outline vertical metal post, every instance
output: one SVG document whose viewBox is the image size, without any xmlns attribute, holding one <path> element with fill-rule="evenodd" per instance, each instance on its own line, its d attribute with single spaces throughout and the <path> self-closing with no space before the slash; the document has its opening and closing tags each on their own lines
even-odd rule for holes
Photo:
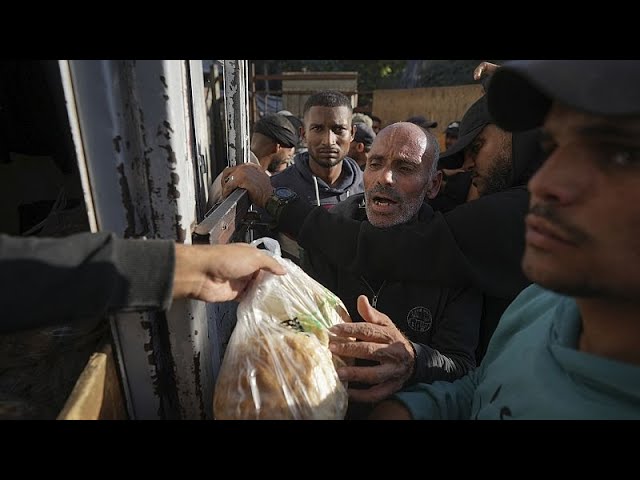
<svg viewBox="0 0 640 480">
<path fill-rule="evenodd" d="M 250 144 L 249 137 L 248 104 L 248 76 L 246 60 L 224 60 L 224 79 L 228 150 L 227 157 L 229 166 L 248 162 Z"/>
<path fill-rule="evenodd" d="M 197 223 L 197 180 L 201 174 L 198 157 L 206 151 L 200 131 L 193 123 L 201 114 L 192 105 L 203 100 L 203 88 L 196 88 L 195 75 L 201 81 L 202 72 L 190 72 L 190 62 L 185 60 L 162 61 L 92 60 L 60 62 L 70 77 L 70 88 L 65 89 L 69 110 L 77 115 L 78 133 L 76 141 L 84 154 L 77 157 L 86 170 L 99 230 L 113 231 L 124 237 L 170 238 L 182 243 L 191 243 L 190 227 Z M 114 334 L 131 417 L 136 419 L 169 418 L 211 418 L 211 397 L 213 385 L 211 352 L 205 303 L 192 301 L 177 301 L 167 313 L 118 315 L 114 320 Z"/>
</svg>

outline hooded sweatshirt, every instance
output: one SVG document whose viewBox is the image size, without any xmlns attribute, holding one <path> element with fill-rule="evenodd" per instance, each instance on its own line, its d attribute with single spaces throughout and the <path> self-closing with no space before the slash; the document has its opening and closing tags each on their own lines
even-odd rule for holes
<svg viewBox="0 0 640 480">
<path fill-rule="evenodd" d="M 390 277 L 411 281 L 420 281 L 442 287 L 463 287 L 470 282 L 484 295 L 484 306 L 478 354 L 478 361 L 484 355 L 484 351 L 502 313 L 509 304 L 530 282 L 521 270 L 521 260 L 524 250 L 524 218 L 528 211 L 529 197 L 525 184 L 542 160 L 543 154 L 537 142 L 539 131 L 527 131 L 513 135 L 513 182 L 510 188 L 461 205 L 444 214 L 436 212 L 432 220 L 412 227 L 400 225 L 392 229 L 378 229 L 368 223 L 333 215 L 320 209 L 313 209 L 299 201 L 290 202 L 283 210 L 278 223 L 279 229 L 296 237 L 301 246 L 306 249 L 318 249 L 331 264 L 340 265 L 349 271 L 377 277 Z M 391 244 L 393 255 L 389 254 Z"/>
<path fill-rule="evenodd" d="M 335 186 L 330 186 L 322 179 L 314 175 L 309 166 L 310 159 L 307 151 L 295 156 L 293 165 L 278 174 L 271 177 L 272 187 L 287 187 L 294 191 L 303 199 L 311 205 L 322 206 L 326 208 L 330 208 L 354 194 L 364 192 L 362 171 L 356 162 L 349 157 L 345 157 L 342 163 L 342 172 Z"/>
</svg>

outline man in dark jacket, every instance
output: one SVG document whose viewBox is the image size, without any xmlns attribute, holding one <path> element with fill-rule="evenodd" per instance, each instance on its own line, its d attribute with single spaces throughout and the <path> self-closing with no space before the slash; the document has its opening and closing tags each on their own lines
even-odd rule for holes
<svg viewBox="0 0 640 480">
<path fill-rule="evenodd" d="M 359 418 L 368 412 L 365 405 L 354 408 L 354 401 L 374 402 L 389 395 L 407 384 L 440 380 L 455 380 L 474 367 L 482 303 L 481 293 L 471 288 L 440 288 L 417 281 L 405 282 L 401 278 L 368 276 L 350 272 L 328 262 L 323 254 L 312 249 L 307 250 L 305 270 L 339 296 L 345 304 L 354 322 L 363 322 L 357 308 L 358 296 L 365 295 L 372 305 L 393 319 L 394 324 L 381 325 L 356 323 L 343 325 L 333 332 L 345 338 L 333 346 L 333 352 L 341 356 L 357 358 L 356 366 L 340 369 L 341 378 L 350 384 L 350 418 Z M 402 122 L 385 127 L 374 140 L 364 175 L 365 192 L 351 197 L 333 208 L 332 214 L 367 222 L 379 228 L 392 228 L 401 224 L 412 226 L 432 220 L 434 212 L 424 201 L 425 197 L 432 197 L 439 188 L 441 173 L 437 171 L 438 143 L 433 135 L 412 123 Z M 370 388 L 354 388 L 354 382 L 360 382 Z M 388 254 L 393 255 L 394 246 L 388 245 Z M 332 248 L 341 248 L 337 243 Z"/>
<path fill-rule="evenodd" d="M 526 189 L 526 181 L 542 160 L 543 154 L 538 144 L 539 130 L 512 133 L 512 166 L 510 183 L 501 191 L 485 195 L 471 202 L 465 203 L 444 214 L 436 213 L 430 222 L 420 222 L 415 226 L 399 225 L 392 229 L 379 229 L 369 223 L 330 214 L 322 209 L 315 209 L 299 199 L 293 199 L 277 209 L 277 224 L 280 231 L 286 232 L 296 238 L 302 248 L 320 251 L 330 263 L 351 272 L 379 278 L 389 277 L 426 283 L 439 287 L 460 288 L 472 283 L 484 296 L 482 320 L 477 360 L 482 358 L 489 340 L 502 313 L 511 302 L 530 282 L 523 273 L 520 262 L 524 249 L 524 218 L 528 210 L 529 195 Z M 224 187 L 227 193 L 240 184 L 248 189 L 252 199 L 258 205 L 265 205 L 271 197 L 271 203 L 276 202 L 267 177 L 252 169 L 248 173 L 251 178 L 244 180 L 242 175 Z M 394 255 L 389 255 L 389 245 L 394 245 Z M 235 170 L 231 168 L 224 172 L 229 176 Z"/>
<path fill-rule="evenodd" d="M 356 128 L 352 123 L 352 106 L 348 97 L 337 91 L 326 90 L 318 92 L 310 96 L 305 103 L 303 111 L 303 124 L 302 135 L 309 150 L 294 156 L 293 165 L 271 178 L 271 183 L 274 188 L 281 187 L 289 188 L 311 205 L 321 206 L 328 209 L 352 195 L 363 191 L 363 178 L 361 169 L 355 161 L 347 156 Z M 280 233 L 277 237 L 288 258 L 298 263 L 302 252 L 294 239 Z"/>
<path fill-rule="evenodd" d="M 356 127 L 352 125 L 352 109 L 350 99 L 338 91 L 321 91 L 310 96 L 306 101 L 303 112 L 304 127 L 302 133 L 309 151 L 294 156 L 294 166 L 278 174 L 273 176 L 271 182 L 274 187 L 288 187 L 311 204 L 330 208 L 351 195 L 363 192 L 363 176 L 358 164 L 347 156 L 352 140 L 353 142 Z"/>
</svg>

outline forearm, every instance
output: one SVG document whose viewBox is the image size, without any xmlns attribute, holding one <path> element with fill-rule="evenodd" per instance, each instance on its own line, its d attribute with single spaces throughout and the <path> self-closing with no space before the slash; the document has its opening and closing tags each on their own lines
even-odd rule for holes
<svg viewBox="0 0 640 480">
<path fill-rule="evenodd" d="M 305 205 L 300 200 L 284 207 L 278 227 L 296 236 L 299 243 L 306 250 L 316 249 L 324 254 L 330 263 L 340 265 L 348 271 L 369 276 L 393 276 L 402 279 L 436 283 L 440 286 L 458 287 L 469 283 L 470 268 L 463 254 L 458 251 L 455 240 L 452 236 L 442 216 L 436 215 L 432 221 L 410 226 L 398 226 L 391 229 L 383 229 L 377 228 L 368 223 L 333 215 L 324 209 Z M 393 256 L 388 254 L 388 245 L 399 245 Z M 428 265 L 430 268 L 407 268 L 408 265 Z M 443 247 L 447 250 L 443 256 Z M 333 245 L 340 245 L 339 250 Z"/>
<path fill-rule="evenodd" d="M 447 354 L 439 351 L 433 348 L 428 345 L 412 342 L 416 355 L 414 373 L 407 383 L 409 385 L 421 382 L 424 383 L 430 383 L 441 380 L 446 381 L 453 381 L 463 376 L 476 366 L 472 354 L 466 353 L 462 355 L 451 353 Z"/>
<path fill-rule="evenodd" d="M 57 239 L 39 238 L 23 238 L 0 235 L 0 284 L 3 290 L 0 305 L 4 320 L 0 324 L 0 330 L 6 332 L 76 321 L 86 318 L 95 318 L 114 311 L 132 311 L 152 309 L 165 309 L 170 307 L 175 257 L 174 244 L 172 240 L 122 240 L 112 234 L 104 233 L 93 234 L 87 233 Z"/>
<path fill-rule="evenodd" d="M 436 382 L 432 384 L 420 383 L 394 394 L 391 398 L 403 404 L 409 412 L 413 419 L 418 420 L 454 419 L 458 420 L 471 419 L 473 397 L 480 373 L 480 369 L 474 369 L 461 378 L 453 382 Z"/>
</svg>

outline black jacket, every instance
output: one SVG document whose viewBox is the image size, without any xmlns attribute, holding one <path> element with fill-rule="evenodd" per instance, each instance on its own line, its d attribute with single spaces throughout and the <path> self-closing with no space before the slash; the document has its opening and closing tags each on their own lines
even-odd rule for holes
<svg viewBox="0 0 640 480">
<path fill-rule="evenodd" d="M 388 277 L 401 278 L 407 281 L 419 281 L 441 287 L 458 288 L 466 286 L 470 282 L 484 294 L 484 307 L 478 361 L 481 357 L 503 311 L 522 289 L 530 284 L 521 269 L 521 260 L 524 250 L 524 218 L 528 210 L 529 196 L 525 184 L 542 160 L 543 156 L 538 144 L 539 131 L 529 131 L 513 135 L 513 187 L 459 206 L 444 214 L 436 213 L 430 222 L 420 222 L 415 226 L 402 225 L 391 229 L 378 229 L 368 223 L 333 215 L 323 209 L 313 208 L 299 201 L 290 202 L 283 210 L 278 225 L 281 230 L 296 236 L 301 246 L 306 249 L 316 249 L 326 255 L 328 261 L 349 271 L 380 278 Z M 389 245 L 393 245 L 395 255 L 389 255 Z"/>
<path fill-rule="evenodd" d="M 307 249 L 305 253 L 305 269 L 317 280 L 338 295 L 343 301 L 354 321 L 363 321 L 357 311 L 357 296 L 365 294 L 373 306 L 388 316 L 413 344 L 417 354 L 415 373 L 410 382 L 432 382 L 436 380 L 456 380 L 475 366 L 475 350 L 477 345 L 482 302 L 481 293 L 471 288 L 441 288 L 416 280 L 404 281 L 404 275 L 375 275 L 349 271 L 327 260 L 326 256 L 315 249 Z M 333 208 L 332 214 L 368 223 L 363 202 L 364 194 L 359 194 L 349 198 Z M 434 211 L 425 203 L 414 220 L 405 224 L 409 229 L 430 221 Z M 396 253 L 395 245 L 386 244 L 386 256 L 394 257 Z M 340 243 L 331 243 L 329 247 L 335 250 L 340 249 Z"/>
<path fill-rule="evenodd" d="M 175 259 L 174 241 L 168 240 L 123 240 L 110 233 L 83 233 L 60 238 L 13 237 L 0 234 L 0 310 L 2 317 L 0 324 L 0 333 L 7 333 L 34 328 L 93 320 L 118 311 L 165 310 L 171 305 Z"/>
</svg>

